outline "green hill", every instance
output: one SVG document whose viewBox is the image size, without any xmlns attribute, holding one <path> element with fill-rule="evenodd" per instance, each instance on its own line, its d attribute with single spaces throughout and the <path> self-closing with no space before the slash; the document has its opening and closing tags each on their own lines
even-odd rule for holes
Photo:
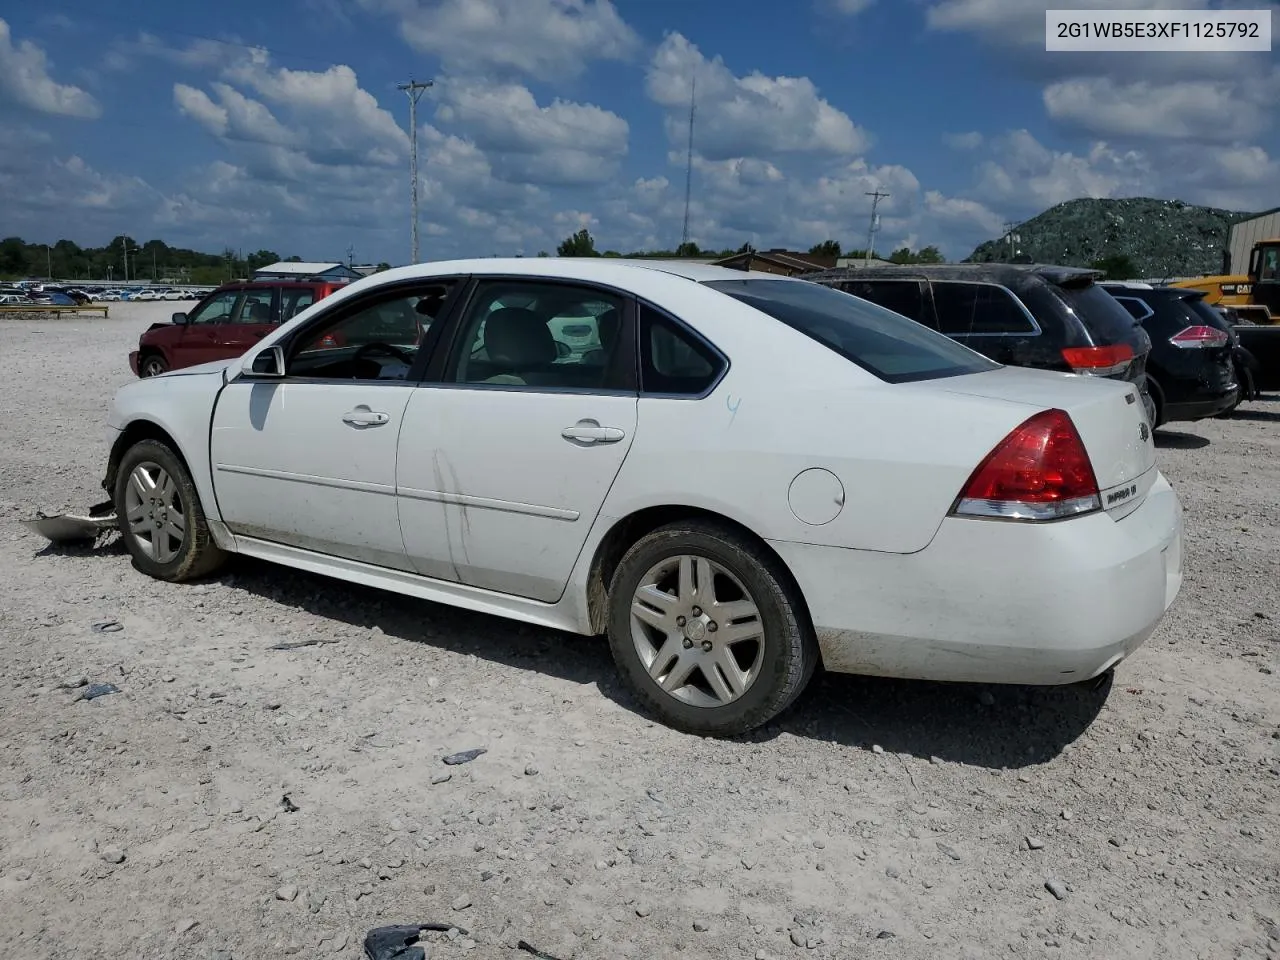
<svg viewBox="0 0 1280 960">
<path fill-rule="evenodd" d="M 1070 266 L 1090 266 L 1099 260 L 1126 257 L 1135 265 L 1138 277 L 1173 277 L 1220 273 L 1223 268 L 1223 253 L 1228 241 L 1230 225 L 1253 215 L 1178 202 L 1136 197 L 1132 199 L 1080 199 L 1062 203 L 1021 224 L 1013 232 L 1021 239 L 1016 248 L 1033 262 Z M 1010 260 L 1010 246 L 1007 236 L 978 245 L 968 259 L 977 263 Z"/>
</svg>

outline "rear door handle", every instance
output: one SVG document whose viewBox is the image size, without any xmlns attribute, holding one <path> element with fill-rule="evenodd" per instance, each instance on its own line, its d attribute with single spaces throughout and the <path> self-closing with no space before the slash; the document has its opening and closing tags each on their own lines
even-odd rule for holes
<svg viewBox="0 0 1280 960">
<path fill-rule="evenodd" d="M 342 415 L 342 420 L 349 425 L 358 426 L 375 426 L 387 423 L 390 418 L 388 414 L 384 412 L 373 411 L 366 406 L 360 406 Z"/>
<path fill-rule="evenodd" d="M 583 443 L 612 443 L 620 441 L 626 434 L 621 428 L 601 426 L 598 421 L 591 419 L 584 419 L 572 426 L 564 428 L 561 433 L 562 437 L 568 440 Z"/>
</svg>

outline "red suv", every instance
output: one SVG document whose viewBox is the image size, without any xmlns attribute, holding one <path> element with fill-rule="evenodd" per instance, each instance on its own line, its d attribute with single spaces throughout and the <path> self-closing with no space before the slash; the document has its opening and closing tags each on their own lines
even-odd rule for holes
<svg viewBox="0 0 1280 960">
<path fill-rule="evenodd" d="M 190 312 L 173 314 L 172 322 L 155 324 L 141 335 L 138 349 L 129 354 L 130 367 L 139 377 L 150 377 L 181 368 L 240 356 L 275 327 L 311 305 L 345 286 L 346 282 L 324 281 L 250 281 L 224 284 L 204 299 Z"/>
</svg>

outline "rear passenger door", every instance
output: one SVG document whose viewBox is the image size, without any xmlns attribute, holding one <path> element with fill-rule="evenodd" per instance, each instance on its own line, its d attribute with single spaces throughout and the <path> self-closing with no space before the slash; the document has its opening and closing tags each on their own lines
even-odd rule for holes
<svg viewBox="0 0 1280 960">
<path fill-rule="evenodd" d="M 1037 366 L 1037 338 L 1041 336 L 1041 329 L 1031 314 L 1010 290 L 998 284 L 985 282 L 935 280 L 929 283 L 935 326 L 942 333 L 999 363 L 1020 366 Z"/>
</svg>

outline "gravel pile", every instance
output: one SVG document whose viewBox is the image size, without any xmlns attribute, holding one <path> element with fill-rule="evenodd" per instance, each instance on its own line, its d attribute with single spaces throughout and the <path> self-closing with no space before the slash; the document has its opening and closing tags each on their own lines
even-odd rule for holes
<svg viewBox="0 0 1280 960">
<path fill-rule="evenodd" d="M 165 303 L 113 306 L 111 319 L 0 320 L 7 375 L 0 384 L 0 659 L 0 937 L 13 957 L 236 960 L 361 955 L 365 932 L 389 924 L 439 922 L 447 931 L 423 934 L 433 957 L 528 957 L 520 941 L 556 958 L 1280 957 L 1280 609 L 1276 573 L 1280 568 L 1280 403 L 1247 404 L 1239 418 L 1162 431 L 1160 458 L 1188 510 L 1187 584 L 1173 615 L 1103 690 L 951 686 L 842 677 L 822 678 L 782 722 L 741 743 L 681 736 L 638 715 L 617 682 L 604 644 L 244 561 L 206 585 L 170 586 L 137 574 L 114 537 L 96 548 L 54 549 L 17 523 L 40 509 L 84 508 L 100 499 L 102 416 L 111 391 L 131 378 L 125 355 L 148 324 L 172 311 Z M 116 689 L 86 698 L 95 683 Z"/>
</svg>

